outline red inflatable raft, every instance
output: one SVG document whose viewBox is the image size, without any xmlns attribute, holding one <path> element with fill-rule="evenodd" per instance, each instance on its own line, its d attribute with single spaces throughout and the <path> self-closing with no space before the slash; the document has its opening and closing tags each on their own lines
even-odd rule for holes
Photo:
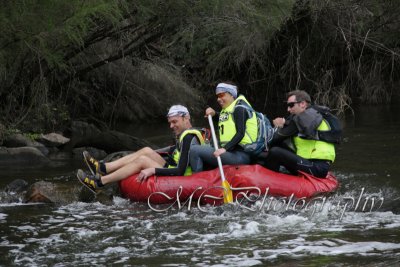
<svg viewBox="0 0 400 267">
<path fill-rule="evenodd" d="M 183 203 L 187 200 L 197 201 L 200 204 L 208 204 L 217 205 L 223 203 L 223 190 L 221 186 L 221 178 L 218 168 L 213 170 L 197 173 L 190 176 L 153 176 L 142 182 L 136 182 L 136 174 L 120 181 L 119 185 L 121 193 L 124 197 L 136 202 L 147 202 L 157 204 L 172 203 L 178 200 Z M 317 178 L 307 174 L 303 174 L 296 176 L 275 172 L 258 165 L 228 165 L 224 167 L 225 176 L 231 187 L 233 192 L 234 201 L 252 193 L 260 195 L 266 195 L 277 197 L 289 197 L 293 195 L 294 198 L 309 198 L 334 191 L 338 186 L 338 182 L 334 176 L 330 174 L 324 179 Z"/>
</svg>

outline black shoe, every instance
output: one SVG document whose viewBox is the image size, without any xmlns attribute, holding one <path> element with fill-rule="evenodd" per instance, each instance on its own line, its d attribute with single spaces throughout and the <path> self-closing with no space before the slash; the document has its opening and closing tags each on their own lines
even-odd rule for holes
<svg viewBox="0 0 400 267">
<path fill-rule="evenodd" d="M 99 161 L 92 157 L 88 151 L 84 151 L 83 154 L 84 160 L 92 174 L 94 175 L 98 174 L 103 175 L 105 175 L 105 173 L 101 171 L 100 166 L 101 163 Z"/>
<path fill-rule="evenodd" d="M 98 175 L 94 175 L 86 174 L 83 170 L 79 169 L 77 173 L 77 177 L 80 182 L 94 193 L 96 193 L 97 188 L 99 187 L 99 183 L 101 183 L 100 176 Z"/>
</svg>

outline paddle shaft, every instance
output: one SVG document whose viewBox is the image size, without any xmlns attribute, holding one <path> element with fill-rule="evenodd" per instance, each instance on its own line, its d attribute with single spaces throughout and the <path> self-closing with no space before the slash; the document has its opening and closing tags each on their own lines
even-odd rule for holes
<svg viewBox="0 0 400 267">
<path fill-rule="evenodd" d="M 208 115 L 208 118 L 211 131 L 213 142 L 216 151 L 217 149 L 218 151 L 218 144 L 214 127 L 211 115 Z M 226 179 L 225 180 L 224 170 L 223 172 L 222 162 L 220 156 L 217 157 L 218 166 L 220 171 L 221 177 L 222 182 L 224 183 Z"/>
</svg>

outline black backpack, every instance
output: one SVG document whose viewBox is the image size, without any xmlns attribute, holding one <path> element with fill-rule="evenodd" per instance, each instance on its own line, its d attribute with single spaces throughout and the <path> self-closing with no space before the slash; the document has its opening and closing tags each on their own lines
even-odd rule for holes
<svg viewBox="0 0 400 267">
<path fill-rule="evenodd" d="M 325 121 L 327 122 L 330 127 L 330 130 L 324 131 L 318 131 L 318 136 L 320 140 L 331 143 L 340 144 L 342 140 L 342 133 L 343 131 L 341 123 L 338 117 L 331 113 L 330 109 L 328 107 L 316 105 L 311 106 L 320 113 Z"/>
</svg>

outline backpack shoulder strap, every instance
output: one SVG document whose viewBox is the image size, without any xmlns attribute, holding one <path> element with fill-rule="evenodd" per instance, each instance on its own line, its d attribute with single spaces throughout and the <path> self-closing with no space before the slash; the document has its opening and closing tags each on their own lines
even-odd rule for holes
<svg viewBox="0 0 400 267">
<path fill-rule="evenodd" d="M 315 104 L 310 107 L 316 110 L 320 113 L 322 114 L 331 113 L 331 112 L 330 108 L 326 107 L 327 106 L 315 105 Z"/>
<path fill-rule="evenodd" d="M 238 107 L 242 107 L 242 108 L 246 109 L 246 110 L 248 114 L 249 118 L 252 118 L 253 114 L 254 113 L 251 113 L 256 111 L 244 101 L 240 100 L 239 100 L 237 104 L 235 105 L 234 110 Z M 233 116 L 233 113 L 232 114 Z"/>
<path fill-rule="evenodd" d="M 248 110 L 254 111 L 254 110 L 249 104 L 242 100 L 240 100 L 236 103 L 235 108 L 238 107 L 242 107 Z"/>
</svg>

